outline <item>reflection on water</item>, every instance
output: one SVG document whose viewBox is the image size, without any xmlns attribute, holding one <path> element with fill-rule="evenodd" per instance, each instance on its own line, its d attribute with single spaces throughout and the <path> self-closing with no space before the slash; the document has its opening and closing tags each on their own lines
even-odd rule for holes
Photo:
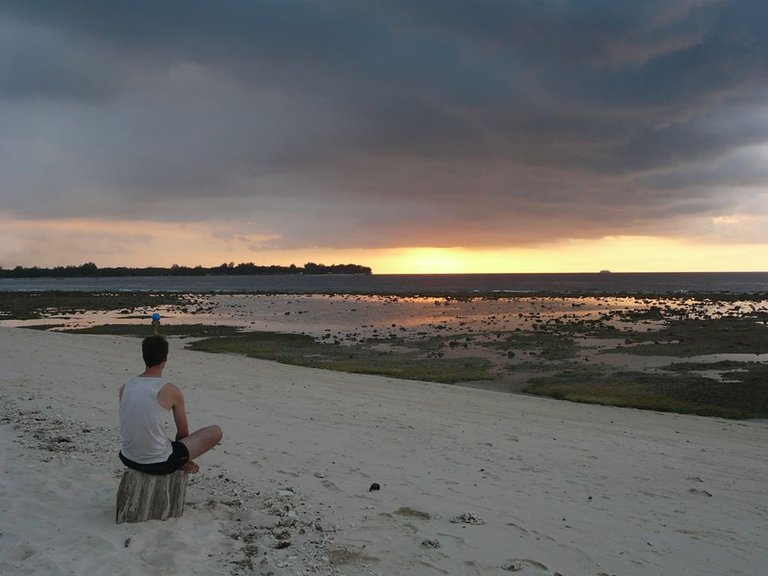
<svg viewBox="0 0 768 576">
<path fill-rule="evenodd" d="M 625 344 L 626 331 L 645 332 L 658 330 L 674 319 L 715 319 L 768 314 L 768 300 L 720 301 L 710 299 L 589 296 L 585 297 L 557 297 L 527 296 L 503 298 L 399 297 L 393 296 L 287 294 L 216 294 L 200 296 L 195 307 L 166 306 L 155 309 L 141 308 L 103 312 L 85 311 L 64 315 L 54 313 L 40 320 L 1 320 L 0 325 L 18 327 L 53 324 L 59 329 L 81 328 L 106 324 L 146 324 L 149 335 L 152 312 L 161 312 L 163 325 L 196 324 L 239 326 L 246 330 L 303 333 L 342 345 L 356 345 L 375 338 L 381 351 L 400 351 L 417 349 L 434 354 L 436 340 L 441 357 L 473 356 L 488 359 L 505 375 L 517 370 L 530 371 L 552 370 L 563 362 L 588 362 L 621 370 L 659 370 L 674 362 L 710 364 L 729 360 L 737 362 L 768 362 L 768 354 L 720 354 L 683 358 L 667 356 L 644 356 L 619 352 L 601 353 Z M 497 343 L 519 332 L 535 341 L 531 349 L 519 349 L 513 354 Z M 542 348 L 556 348 L 560 340 L 566 347 L 570 338 L 576 342 L 572 356 L 558 357 L 548 356 Z"/>
<path fill-rule="evenodd" d="M 383 296 L 291 294 L 270 295 L 248 294 L 204 295 L 198 308 L 185 311 L 177 307 L 163 307 L 156 309 L 115 310 L 104 312 L 83 311 L 63 316 L 52 314 L 41 320 L 0 320 L 0 325 L 16 327 L 45 324 L 59 324 L 67 328 L 77 328 L 109 323 L 126 324 L 147 321 L 153 312 L 161 312 L 165 324 L 221 324 L 239 326 L 251 330 L 277 330 L 321 335 L 329 331 L 355 331 L 362 335 L 416 333 L 458 334 L 497 331 L 529 330 L 548 327 L 581 325 L 592 323 L 624 330 L 648 331 L 660 328 L 664 320 L 672 318 L 705 319 L 768 313 L 768 300 L 754 301 L 720 301 L 690 298 L 594 297 L 520 297 L 491 299 L 481 298 L 434 298 Z"/>
</svg>

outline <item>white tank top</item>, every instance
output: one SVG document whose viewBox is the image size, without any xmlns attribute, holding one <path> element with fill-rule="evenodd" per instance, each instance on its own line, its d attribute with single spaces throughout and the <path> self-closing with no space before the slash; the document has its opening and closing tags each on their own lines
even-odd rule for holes
<svg viewBox="0 0 768 576">
<path fill-rule="evenodd" d="M 169 419 L 170 411 L 160 406 L 157 400 L 158 391 L 168 382 L 164 378 L 142 377 L 137 376 L 131 379 L 125 384 L 119 406 L 122 445 L 121 452 L 127 458 L 137 463 L 148 464 L 166 461 L 172 452 L 171 441 L 166 437 L 165 427 Z"/>
</svg>

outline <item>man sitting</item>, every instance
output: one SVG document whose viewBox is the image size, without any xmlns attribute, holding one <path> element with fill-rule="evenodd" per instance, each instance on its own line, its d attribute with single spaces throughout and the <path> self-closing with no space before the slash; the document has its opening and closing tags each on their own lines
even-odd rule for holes
<svg viewBox="0 0 768 576">
<path fill-rule="evenodd" d="M 154 335 L 142 341 L 142 353 L 146 368 L 142 374 L 132 378 L 119 388 L 119 411 L 122 446 L 119 453 L 120 459 L 127 467 L 155 475 L 169 474 L 181 469 L 193 474 L 200 469 L 194 460 L 220 442 L 223 436 L 221 428 L 216 425 L 205 427 L 190 434 L 182 391 L 175 385 L 165 380 L 162 375 L 168 356 L 168 343 L 162 336 Z M 175 441 L 168 440 L 163 428 L 171 411 L 177 431 Z"/>
</svg>

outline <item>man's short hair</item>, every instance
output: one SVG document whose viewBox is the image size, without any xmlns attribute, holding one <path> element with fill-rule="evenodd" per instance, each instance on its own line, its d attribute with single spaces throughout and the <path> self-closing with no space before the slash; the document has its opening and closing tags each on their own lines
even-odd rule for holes
<svg viewBox="0 0 768 576">
<path fill-rule="evenodd" d="M 142 343 L 142 353 L 145 364 L 148 368 L 159 365 L 160 364 L 167 359 L 169 347 L 167 340 L 164 337 L 155 335 L 145 338 Z"/>
</svg>

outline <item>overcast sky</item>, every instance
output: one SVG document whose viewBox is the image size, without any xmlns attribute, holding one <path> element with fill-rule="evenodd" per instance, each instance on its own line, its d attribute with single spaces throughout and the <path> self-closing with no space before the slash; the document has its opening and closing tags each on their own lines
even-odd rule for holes
<svg viewBox="0 0 768 576">
<path fill-rule="evenodd" d="M 580 0 L 387 0 L 375 1 L 139 0 L 5 0 L 0 3 L 0 214 L 6 222 L 70 221 L 184 223 L 212 222 L 219 241 L 235 236 L 253 249 L 350 248 L 453 246 L 476 248 L 531 246 L 562 240 L 625 236 L 679 237 L 702 243 L 767 243 L 768 235 L 768 3 L 763 0 Z"/>
</svg>

